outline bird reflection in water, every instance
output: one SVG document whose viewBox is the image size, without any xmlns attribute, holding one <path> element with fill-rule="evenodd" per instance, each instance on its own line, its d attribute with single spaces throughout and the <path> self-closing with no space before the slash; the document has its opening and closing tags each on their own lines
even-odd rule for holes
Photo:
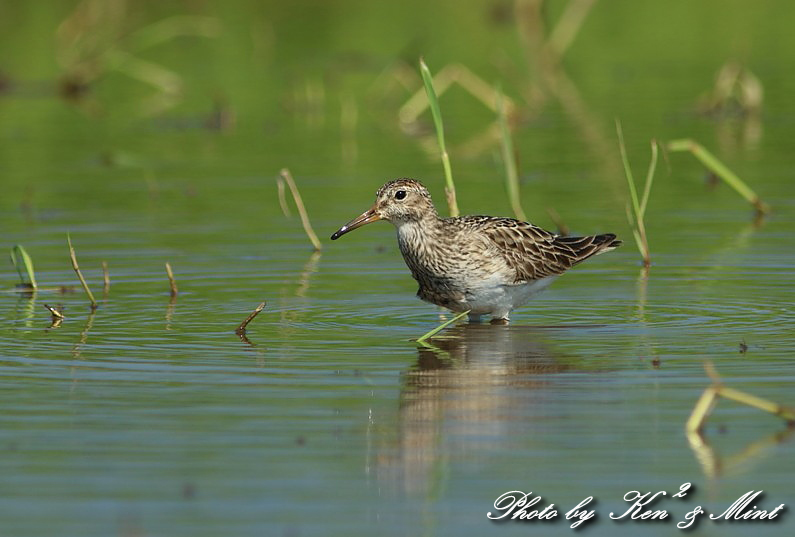
<svg viewBox="0 0 795 537">
<path fill-rule="evenodd" d="M 572 368 L 541 342 L 552 329 L 522 326 L 463 324 L 444 332 L 446 337 L 432 340 L 432 344 L 419 348 L 417 362 L 403 374 L 398 421 L 398 437 L 378 457 L 379 475 L 410 494 L 423 493 L 438 487 L 436 480 L 446 472 L 438 471 L 452 453 L 465 453 L 468 459 L 487 452 L 490 445 L 505 443 L 507 437 L 519 422 L 545 419 L 545 402 L 554 397 L 550 389 L 551 375 Z"/>
</svg>

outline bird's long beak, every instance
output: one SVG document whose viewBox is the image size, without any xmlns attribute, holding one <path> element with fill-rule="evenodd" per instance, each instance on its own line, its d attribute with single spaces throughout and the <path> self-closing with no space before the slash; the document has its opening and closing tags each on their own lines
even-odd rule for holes
<svg viewBox="0 0 795 537">
<path fill-rule="evenodd" d="M 347 233 L 355 229 L 365 225 L 382 219 L 380 215 L 376 212 L 375 206 L 374 206 L 346 224 L 339 229 L 331 236 L 331 240 L 335 240 Z"/>
</svg>

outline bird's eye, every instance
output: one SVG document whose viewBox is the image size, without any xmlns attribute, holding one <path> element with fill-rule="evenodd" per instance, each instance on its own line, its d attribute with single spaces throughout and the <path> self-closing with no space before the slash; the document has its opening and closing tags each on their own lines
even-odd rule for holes
<svg viewBox="0 0 795 537">
<path fill-rule="evenodd" d="M 399 190 L 394 194 L 395 199 L 399 200 L 403 200 L 406 196 L 406 194 L 407 194 L 405 190 Z"/>
</svg>

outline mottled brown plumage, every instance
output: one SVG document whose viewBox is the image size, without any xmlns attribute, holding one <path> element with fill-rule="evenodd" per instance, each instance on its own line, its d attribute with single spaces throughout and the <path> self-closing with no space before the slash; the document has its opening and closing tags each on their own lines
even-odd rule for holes
<svg viewBox="0 0 795 537">
<path fill-rule="evenodd" d="M 578 263 L 594 255 L 614 249 L 622 243 L 612 233 L 583 237 L 565 237 L 553 234 L 529 223 L 507 218 L 484 216 L 440 218 L 427 189 L 418 181 L 411 179 L 397 179 L 387 183 L 378 190 L 373 207 L 335 232 L 332 241 L 358 227 L 377 220 L 388 220 L 396 226 L 399 246 L 405 261 L 419 285 L 418 295 L 421 299 L 457 312 L 470 310 L 470 319 L 477 320 L 481 315 L 490 314 L 495 319 L 508 319 L 509 313 L 551 283 L 553 279 Z"/>
</svg>

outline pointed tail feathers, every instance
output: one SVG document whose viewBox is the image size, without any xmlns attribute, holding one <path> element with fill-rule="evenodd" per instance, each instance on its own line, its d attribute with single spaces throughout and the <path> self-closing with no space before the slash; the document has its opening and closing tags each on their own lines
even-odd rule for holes
<svg viewBox="0 0 795 537">
<path fill-rule="evenodd" d="M 622 244 L 621 240 L 616 239 L 616 235 L 611 233 L 592 236 L 578 237 L 556 237 L 555 241 L 561 245 L 571 249 L 576 255 L 576 264 L 592 256 L 615 249 Z"/>
</svg>

